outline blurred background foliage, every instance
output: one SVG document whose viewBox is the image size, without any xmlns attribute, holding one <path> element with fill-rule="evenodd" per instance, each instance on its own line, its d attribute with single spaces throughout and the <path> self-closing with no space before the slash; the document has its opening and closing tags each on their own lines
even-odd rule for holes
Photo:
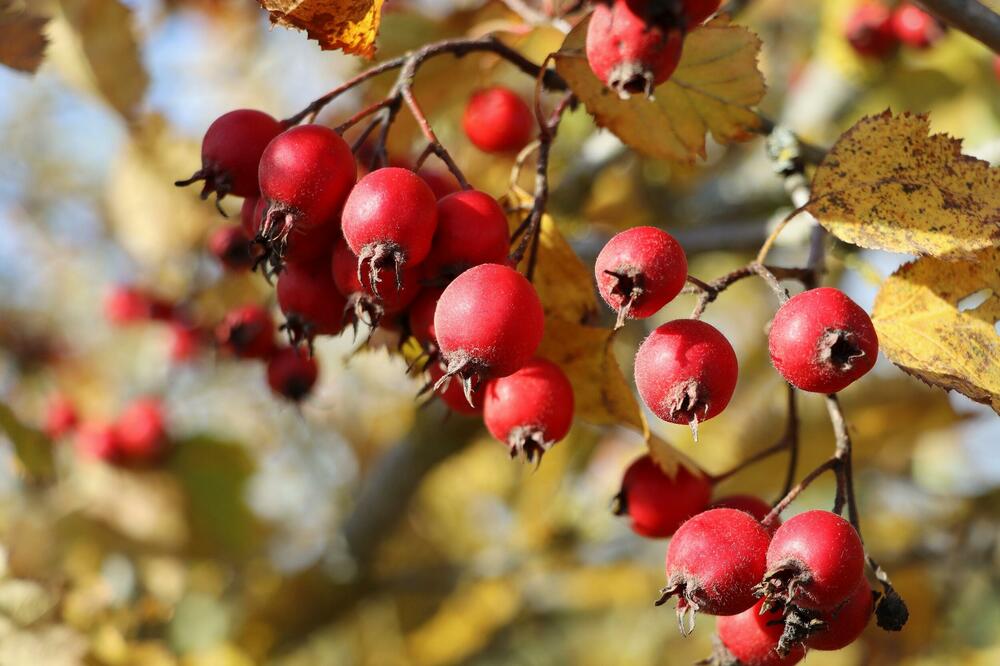
<svg viewBox="0 0 1000 666">
<path fill-rule="evenodd" d="M 224 220 L 192 192 L 171 185 L 198 165 L 198 140 L 211 120 L 231 108 L 253 107 L 286 117 L 364 65 L 359 59 L 322 52 L 297 33 L 269 29 L 263 12 L 250 0 L 44 0 L 27 4 L 50 19 L 47 59 L 34 78 L 0 67 L 0 648 L 0 664 L 219 665 L 684 664 L 708 655 L 712 617 L 689 639 L 679 637 L 671 612 L 651 606 L 662 581 L 663 542 L 640 539 L 607 510 L 625 468 L 643 450 L 641 439 L 628 431 L 580 425 L 535 468 L 517 463 L 473 421 L 414 401 L 419 385 L 385 339 L 359 349 L 349 334 L 317 343 L 323 372 L 315 395 L 300 411 L 271 397 L 258 364 L 206 357 L 184 364 L 171 363 L 169 332 L 155 324 L 115 330 L 101 316 L 101 296 L 113 283 L 136 283 L 189 305 L 198 322 L 213 323 L 233 304 L 274 300 L 261 276 L 223 274 L 204 250 L 205 236 Z M 882 361 L 873 374 L 844 392 L 845 409 L 854 432 L 863 521 L 870 547 L 911 607 L 911 621 L 899 636 L 873 630 L 842 653 L 811 653 L 806 664 L 1000 664 L 1000 430 L 990 410 L 917 383 Z M 931 112 L 932 128 L 965 138 L 966 151 L 996 162 L 1000 156 L 1000 91 L 987 50 L 953 30 L 935 49 L 876 64 L 859 61 L 841 40 L 840 23 L 853 2 L 841 0 L 756 0 L 739 16 L 763 38 L 762 68 L 770 87 L 762 110 L 816 143 L 828 144 L 862 115 L 885 109 Z M 608 235 L 625 226 L 654 223 L 673 231 L 687 248 L 693 274 L 707 279 L 744 264 L 789 204 L 759 140 L 726 149 L 711 145 L 707 163 L 691 168 L 639 160 L 594 126 L 582 110 L 567 117 L 553 151 L 553 215 L 581 257 L 590 262 Z M 730 409 L 703 427 L 696 445 L 686 428 L 656 423 L 653 429 L 711 472 L 721 472 L 774 441 L 783 427 L 783 382 L 769 367 L 762 334 L 773 308 L 763 285 L 745 281 L 710 307 L 706 318 L 729 334 L 741 358 L 741 381 Z M 61 442 L 51 446 L 37 431 L 46 401 L 56 391 L 72 397 L 90 417 L 109 416 L 135 395 L 156 394 L 166 402 L 175 452 L 160 469 L 124 471 L 78 460 Z M 506 192 L 511 162 L 474 151 L 458 128 L 463 103 L 476 86 L 501 81 L 530 96 L 532 81 L 491 57 L 433 61 L 421 70 L 415 89 L 441 137 L 476 186 L 498 196 Z M 446 36 L 498 31 L 536 62 L 560 46 L 562 34 L 547 28 L 528 30 L 500 4 L 468 0 L 388 0 L 379 42 L 379 58 Z M 879 283 L 902 259 L 839 247 L 829 277 L 868 309 Z M 803 471 L 825 459 L 834 443 L 820 399 L 803 395 Z M 779 457 L 740 474 L 720 488 L 774 497 L 785 463 Z M 332 105 L 319 120 L 333 123 L 386 92 L 387 78 Z M 404 113 L 392 132 L 392 154 L 403 160 L 420 149 L 416 128 Z M 802 263 L 805 229 L 783 234 L 774 261 Z M 616 341 L 625 374 L 645 326 L 631 324 Z M 828 507 L 832 487 L 818 482 L 792 508 Z M 692 297 L 681 297 L 645 327 L 689 313 Z"/>
</svg>

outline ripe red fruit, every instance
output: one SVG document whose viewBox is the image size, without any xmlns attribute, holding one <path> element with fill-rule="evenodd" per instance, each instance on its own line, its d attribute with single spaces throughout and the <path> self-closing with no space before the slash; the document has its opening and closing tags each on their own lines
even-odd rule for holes
<svg viewBox="0 0 1000 666">
<path fill-rule="evenodd" d="M 229 311 L 216 329 L 216 337 L 219 344 L 233 355 L 243 358 L 267 359 L 275 349 L 274 334 L 274 323 L 269 312 L 259 305 L 249 304 Z"/>
<path fill-rule="evenodd" d="M 232 225 L 218 228 L 209 236 L 208 243 L 209 250 L 220 262 L 226 268 L 233 271 L 245 270 L 250 268 L 253 264 L 253 259 L 251 253 L 251 242 L 244 231 L 243 227 L 239 225 Z"/>
<path fill-rule="evenodd" d="M 193 359 L 197 353 L 201 343 L 201 334 L 198 329 L 184 322 L 172 322 L 170 326 L 170 336 L 169 358 L 176 363 L 182 363 Z"/>
<path fill-rule="evenodd" d="M 503 211 L 494 198 L 480 191 L 464 190 L 444 197 L 437 202 L 437 226 L 430 251 L 423 265 L 424 274 L 430 280 L 449 281 L 470 267 L 486 263 L 505 264 L 509 248 L 508 223 Z"/>
<path fill-rule="evenodd" d="M 336 287 L 328 265 L 325 261 L 317 266 L 303 266 L 289 263 L 279 275 L 276 287 L 277 301 L 287 320 L 282 327 L 286 331 L 293 346 L 303 342 L 310 343 L 316 335 L 335 335 L 343 329 L 343 317 L 346 300 Z"/>
<path fill-rule="evenodd" d="M 147 463 L 155 461 L 164 453 L 167 442 L 164 413 L 161 402 L 154 398 L 143 398 L 134 401 L 122 412 L 114 426 L 117 434 L 119 452 L 127 461 L 137 463 Z"/>
<path fill-rule="evenodd" d="M 570 382 L 559 366 L 545 359 L 534 358 L 519 370 L 507 376 L 491 380 L 486 386 L 483 408 L 484 422 L 488 430 L 496 439 L 507 444 L 512 458 L 522 453 L 528 462 L 538 459 L 555 443 L 563 439 L 568 433 L 572 423 L 574 408 L 574 394 Z"/>
<path fill-rule="evenodd" d="M 46 406 L 43 427 L 43 431 L 50 439 L 59 439 L 75 431 L 79 421 L 79 415 L 75 405 L 66 395 L 56 393 L 50 397 Z"/>
<path fill-rule="evenodd" d="M 253 196 L 244 198 L 241 208 L 240 215 L 240 224 L 248 239 L 253 239 L 256 237 L 266 206 L 266 202 L 258 196 Z"/>
<path fill-rule="evenodd" d="M 762 600 L 753 607 L 738 614 L 719 618 L 716 625 L 718 637 L 722 645 L 728 652 L 727 656 L 742 666 L 792 666 L 804 659 L 805 651 L 801 645 L 795 646 L 785 657 L 778 653 L 777 647 L 784 628 L 780 611 L 764 611 Z M 719 662 L 726 663 L 724 659 Z"/>
<path fill-rule="evenodd" d="M 652 316 L 679 294 L 687 279 L 687 262 L 683 249 L 669 233 L 653 227 L 643 226 L 629 229 L 612 237 L 598 255 L 595 264 L 595 275 L 599 292 L 606 303 L 618 312 L 616 328 L 621 328 L 626 318 L 640 319 Z"/>
<path fill-rule="evenodd" d="M 104 316 L 111 322 L 118 325 L 129 324 L 150 319 L 153 307 L 153 299 L 147 292 L 128 285 L 116 285 L 106 293 L 103 302 Z"/>
<path fill-rule="evenodd" d="M 766 572 L 766 556 L 770 536 L 757 520 L 744 512 L 731 509 L 712 509 L 696 515 L 687 521 L 677 530 L 669 544 L 666 559 L 667 586 L 662 590 L 657 605 L 663 604 L 672 596 L 678 596 L 677 612 L 680 629 L 686 634 L 693 630 L 694 616 L 698 612 L 714 615 L 734 615 L 752 607 L 756 602 L 754 589 Z M 685 627 L 684 618 L 690 614 L 689 626 Z"/>
<path fill-rule="evenodd" d="M 840 391 L 868 372 L 876 363 L 878 351 L 878 338 L 870 318 L 864 310 L 842 292 L 832 288 L 817 288 L 796 295 L 780 308 L 772 321 L 769 333 L 769 350 L 771 359 L 778 372 L 791 384 L 802 390 L 829 394 Z"/>
<path fill-rule="evenodd" d="M 681 524 L 691 517 L 705 510 L 711 494 L 711 482 L 706 475 L 693 472 L 683 465 L 678 465 L 674 477 L 669 477 L 647 453 L 634 461 L 625 472 L 620 491 L 613 502 L 613 510 L 616 515 L 628 515 L 631 519 L 631 528 L 638 534 L 652 538 L 664 538 L 672 536 Z"/>
<path fill-rule="evenodd" d="M 892 28 L 899 41 L 913 48 L 920 49 L 927 49 L 944 36 L 944 29 L 941 23 L 925 11 L 909 3 L 905 3 L 896 8 L 891 17 Z"/>
<path fill-rule="evenodd" d="M 643 94 L 651 98 L 654 87 L 667 81 L 675 70 L 680 60 L 683 42 L 683 33 L 677 18 L 656 16 L 658 3 L 653 0 L 611 0 L 611 2 L 596 4 L 587 30 L 586 43 L 586 56 L 593 73 L 624 100 L 632 94 Z"/>
<path fill-rule="evenodd" d="M 450 378 L 445 378 L 446 369 L 440 361 L 432 359 L 427 366 L 429 381 L 421 393 L 432 391 L 434 386 L 443 379 L 443 382 L 434 394 L 438 397 L 452 410 L 458 413 L 470 415 L 482 413 L 484 400 L 485 386 L 478 387 L 472 394 L 471 403 L 465 396 L 461 382 Z"/>
<path fill-rule="evenodd" d="M 714 327 L 698 320 L 682 319 L 669 322 L 655 329 L 641 344 L 635 360 L 635 379 L 639 392 L 645 403 L 659 418 L 672 423 L 690 424 L 697 438 L 697 424 L 716 416 L 728 405 L 733 393 L 738 379 L 738 363 L 734 350 L 726 338 Z"/>
<path fill-rule="evenodd" d="M 74 440 L 74 449 L 81 457 L 108 462 L 114 462 L 120 455 L 120 444 L 116 428 L 112 424 L 102 421 L 83 421 L 77 430 Z"/>
<path fill-rule="evenodd" d="M 337 289 L 347 299 L 344 311 L 345 321 L 352 318 L 355 331 L 359 321 L 373 328 L 379 325 L 384 316 L 397 314 L 403 311 L 416 297 L 420 291 L 418 269 L 406 268 L 402 270 L 399 285 L 389 268 L 380 268 L 377 277 L 382 285 L 377 295 L 372 288 L 370 275 L 366 273 L 358 274 L 358 259 L 342 239 L 334 247 L 331 263 L 332 276 Z"/>
<path fill-rule="evenodd" d="M 488 153 L 515 153 L 521 150 L 532 140 L 535 124 L 534 115 L 524 100 L 513 91 L 505 87 L 495 86 L 474 92 L 470 98 L 462 119 L 464 131 L 472 143 L 481 150 Z"/>
<path fill-rule="evenodd" d="M 271 140 L 282 132 L 282 124 L 271 116 L 260 111 L 249 109 L 240 109 L 223 114 L 210 125 L 202 141 L 202 168 L 188 179 L 175 182 L 176 186 L 185 186 L 200 180 L 206 181 L 200 196 L 204 199 L 214 190 L 219 200 L 228 194 L 245 197 L 252 197 L 258 195 L 258 165 L 265 149 Z"/>
<path fill-rule="evenodd" d="M 863 576 L 865 563 L 864 549 L 858 534 L 850 523 L 832 512 L 813 510 L 795 516 L 783 524 L 775 533 L 767 553 L 767 575 L 761 587 L 768 598 L 805 608 L 823 610 L 832 608 L 846 599 L 854 590 Z"/>
<path fill-rule="evenodd" d="M 443 289 L 426 288 L 421 291 L 408 310 L 408 321 L 410 333 L 427 349 L 436 348 L 437 344 L 434 326 L 434 315 L 440 295 L 443 293 Z"/>
<path fill-rule="evenodd" d="M 875 597 L 866 579 L 862 579 L 847 599 L 836 607 L 821 614 L 819 619 L 823 623 L 822 628 L 809 635 L 805 642 L 806 647 L 823 651 L 833 651 L 841 649 L 854 642 L 863 632 L 873 615 Z"/>
<path fill-rule="evenodd" d="M 461 378 L 467 397 L 475 385 L 490 377 L 504 377 L 522 368 L 534 355 L 541 341 L 544 328 L 544 316 L 539 298 L 530 282 L 512 268 L 496 264 L 482 264 L 466 271 L 446 287 L 438 302 L 434 318 L 434 326 L 440 349 L 447 366 L 447 375 Z"/>
<path fill-rule="evenodd" d="M 857 6 L 849 16 L 845 28 L 845 36 L 855 51 L 862 56 L 877 59 L 885 58 L 895 50 L 898 44 L 896 35 L 893 29 L 891 11 L 880 3 L 868 3 Z"/>
<path fill-rule="evenodd" d="M 316 359 L 310 356 L 307 351 L 298 347 L 283 347 L 276 351 L 269 360 L 267 367 L 267 377 L 268 383 L 273 392 L 294 402 L 300 402 L 308 396 L 317 380 L 319 371 Z"/>
<path fill-rule="evenodd" d="M 770 504 L 755 496 L 738 494 L 724 497 L 717 500 L 711 503 L 710 508 L 729 508 L 743 511 L 754 517 L 758 521 L 762 522 L 766 516 L 770 514 L 772 508 Z M 780 518 L 776 518 L 774 521 L 765 527 L 772 535 L 781 524 Z"/>
<path fill-rule="evenodd" d="M 460 186 L 456 179 L 450 172 L 425 167 L 417 170 L 417 174 L 424 180 L 434 193 L 439 200 L 448 195 L 457 192 L 461 190 Z"/>
<path fill-rule="evenodd" d="M 994 56 L 992 62 L 994 74 L 998 81 L 1000 81 L 1000 55 L 996 55 L 998 56 Z"/>
<path fill-rule="evenodd" d="M 684 13 L 685 13 L 687 22 L 684 29 L 689 30 L 702 23 L 718 10 L 721 4 L 721 0 L 682 0 Z"/>
</svg>

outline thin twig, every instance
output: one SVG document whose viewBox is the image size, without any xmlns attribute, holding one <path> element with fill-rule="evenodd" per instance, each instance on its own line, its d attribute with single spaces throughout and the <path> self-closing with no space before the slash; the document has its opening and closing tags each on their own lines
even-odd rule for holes
<svg viewBox="0 0 1000 666">
<path fill-rule="evenodd" d="M 976 0 L 921 0 L 921 4 L 928 10 L 946 23 L 979 41 L 995 53 L 1000 53 L 1000 15 Z"/>
<path fill-rule="evenodd" d="M 797 392 L 794 386 L 787 384 L 787 423 L 785 435 L 789 443 L 789 458 L 785 482 L 781 493 L 781 497 L 787 496 L 793 486 L 798 464 L 799 448 L 799 421 L 797 405 Z"/>
</svg>

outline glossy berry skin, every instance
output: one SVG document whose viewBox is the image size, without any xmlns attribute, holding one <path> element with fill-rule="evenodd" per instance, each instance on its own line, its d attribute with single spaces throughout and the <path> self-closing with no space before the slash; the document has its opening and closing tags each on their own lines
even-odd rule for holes
<svg viewBox="0 0 1000 666">
<path fill-rule="evenodd" d="M 668 80 L 679 64 L 683 42 L 683 32 L 676 19 L 657 20 L 652 16 L 656 5 L 655 0 L 611 0 L 611 2 L 596 4 L 587 30 L 585 50 L 588 63 L 597 78 L 624 99 L 635 93 L 651 97 L 654 88 Z"/>
<path fill-rule="evenodd" d="M 464 394 L 461 382 L 455 378 L 445 379 L 434 394 L 450 409 L 455 412 L 466 415 L 479 414 L 483 413 L 483 406 L 485 386 L 481 386 L 472 392 L 472 399 L 471 404 Z M 438 360 L 431 360 L 427 367 L 429 382 L 425 390 L 430 391 L 446 376 L 446 369 Z"/>
<path fill-rule="evenodd" d="M 675 476 L 671 479 L 650 456 L 646 454 L 634 461 L 625 472 L 619 494 L 615 497 L 614 510 L 617 515 L 628 515 L 631 520 L 631 527 L 636 533 L 649 538 L 666 538 L 672 536 L 683 522 L 706 509 L 711 493 L 711 483 L 707 475 L 694 473 L 683 465 L 678 465 Z"/>
<path fill-rule="evenodd" d="M 140 398 L 128 405 L 118 418 L 115 424 L 118 440 L 118 447 L 122 457 L 128 462 L 137 463 L 150 463 L 160 458 L 166 449 L 167 439 L 163 409 L 161 402 L 154 398 Z"/>
<path fill-rule="evenodd" d="M 419 294 L 410 306 L 408 312 L 409 332 L 423 345 L 425 349 L 437 346 L 436 335 L 434 328 L 434 315 L 440 295 L 443 293 L 443 289 L 425 288 Z"/>
<path fill-rule="evenodd" d="M 677 241 L 668 233 L 654 227 L 642 226 L 629 229 L 612 237 L 598 255 L 595 264 L 595 276 L 600 294 L 607 304 L 618 313 L 617 329 L 622 326 L 626 318 L 643 319 L 653 315 L 679 294 L 687 279 L 687 263 L 685 253 Z"/>
<path fill-rule="evenodd" d="M 253 264 L 253 259 L 251 253 L 251 243 L 242 226 L 238 225 L 232 225 L 218 228 L 211 233 L 208 239 L 208 249 L 226 269 L 232 271 L 240 271 L 249 269 Z"/>
<path fill-rule="evenodd" d="M 746 512 L 761 523 L 770 513 L 772 508 L 770 504 L 755 496 L 751 495 L 730 495 L 714 501 L 710 504 L 710 508 L 727 508 L 739 510 Z M 780 518 L 776 518 L 773 522 L 765 526 L 769 533 L 773 534 L 781 524 Z"/>
<path fill-rule="evenodd" d="M 498 440 L 508 445 L 512 458 L 522 453 L 528 462 L 538 459 L 555 443 L 561 440 L 567 435 L 572 424 L 574 409 L 574 394 L 570 382 L 559 366 L 545 359 L 535 357 L 513 374 L 492 380 L 486 385 L 483 407 L 484 423 L 491 434 Z"/>
<path fill-rule="evenodd" d="M 62 394 L 55 394 L 49 398 L 45 411 L 42 431 L 51 439 L 59 439 L 73 433 L 79 423 L 79 414 L 75 404 L 66 396 Z"/>
<path fill-rule="evenodd" d="M 299 402 L 305 399 L 311 392 L 318 378 L 319 369 L 316 359 L 310 356 L 307 350 L 297 347 L 282 347 L 273 354 L 267 363 L 267 381 L 272 391 L 276 394 L 294 402 Z"/>
<path fill-rule="evenodd" d="M 805 608 L 823 610 L 830 609 L 846 599 L 856 588 L 863 576 L 865 563 L 864 548 L 857 533 L 850 523 L 832 512 L 813 510 L 794 516 L 778 528 L 767 551 L 767 580 L 764 587 L 768 596 Z"/>
<path fill-rule="evenodd" d="M 923 50 L 929 48 L 944 35 L 943 27 L 934 17 L 912 4 L 904 3 L 893 12 L 891 20 L 893 32 L 900 42 L 912 48 Z"/>
<path fill-rule="evenodd" d="M 849 16 L 845 28 L 845 36 L 855 52 L 864 57 L 875 59 L 884 59 L 893 53 L 898 45 L 898 40 L 893 28 L 891 11 L 882 4 L 872 2 L 857 6 Z"/>
<path fill-rule="evenodd" d="M 310 341 L 317 335 L 335 335 L 343 329 L 343 315 L 347 300 L 338 290 L 326 262 L 315 266 L 301 266 L 289 263 L 279 275 L 276 286 L 276 293 L 279 306 L 286 318 L 285 328 L 293 344 Z"/>
<path fill-rule="evenodd" d="M 73 441 L 74 449 L 78 455 L 84 458 L 108 462 L 114 462 L 120 457 L 120 444 L 116 428 L 110 423 L 102 421 L 84 421 L 79 425 Z"/>
<path fill-rule="evenodd" d="M 430 251 L 423 265 L 425 276 L 432 281 L 439 280 L 445 282 L 457 276 L 470 267 L 486 263 L 506 263 L 509 247 L 508 223 L 503 211 L 495 199 L 479 190 L 466 190 L 442 197 L 437 204 L 437 227 Z"/>
<path fill-rule="evenodd" d="M 776 649 L 784 628 L 780 611 L 772 610 L 762 613 L 763 599 L 753 607 L 736 615 L 720 617 L 716 625 L 719 640 L 733 658 L 742 666 L 792 666 L 800 662 L 805 656 L 805 649 L 800 645 L 796 646 L 785 656 L 780 655 Z"/>
<path fill-rule="evenodd" d="M 525 366 L 534 355 L 542 339 L 544 319 L 541 303 L 533 286 L 520 274 L 510 267 L 494 264 L 484 264 L 467 270 L 447 286 L 439 299 L 434 318 L 434 326 L 440 348 L 450 374 L 456 374 L 466 380 L 508 376 Z"/>
<path fill-rule="evenodd" d="M 258 305 L 250 304 L 229 311 L 216 329 L 216 339 L 224 349 L 238 357 L 264 359 L 268 358 L 275 349 L 274 335 L 275 327 L 269 311 Z"/>
<path fill-rule="evenodd" d="M 669 543 L 666 559 L 667 584 L 657 605 L 664 603 L 671 596 L 678 596 L 677 612 L 679 622 L 684 632 L 684 615 L 700 612 L 713 615 L 736 615 L 756 605 L 754 589 L 764 576 L 766 568 L 766 556 L 770 536 L 758 521 L 745 512 L 731 509 L 711 509 L 696 515 L 681 525 Z"/>
<path fill-rule="evenodd" d="M 470 97 L 462 119 L 463 128 L 470 141 L 480 150 L 487 153 L 516 153 L 522 149 L 532 140 L 535 129 L 535 118 L 527 103 L 516 93 L 508 88 L 499 85 L 474 92 Z"/>
<path fill-rule="evenodd" d="M 266 147 L 283 129 L 281 123 L 270 115 L 257 110 L 241 109 L 223 114 L 212 123 L 206 132 L 202 144 L 202 168 L 189 179 L 176 182 L 180 186 L 187 185 L 199 180 L 206 181 L 201 195 L 204 200 L 213 190 L 220 199 L 229 194 L 244 197 L 253 197 L 259 193 L 258 180 L 258 165 Z"/>
<path fill-rule="evenodd" d="M 380 287 L 377 294 L 373 291 L 369 272 L 364 272 L 359 276 L 357 268 L 358 258 L 341 238 L 334 248 L 331 263 L 332 276 L 337 289 L 346 299 L 345 316 L 356 324 L 359 320 L 373 328 L 378 326 L 384 316 L 397 314 L 404 311 L 420 292 L 418 269 L 405 268 L 401 271 L 398 284 L 392 268 L 379 269 L 377 276 Z"/>
<path fill-rule="evenodd" d="M 821 614 L 819 619 L 826 625 L 805 640 L 805 647 L 823 651 L 833 651 L 842 649 L 859 638 L 867 626 L 874 613 L 874 596 L 867 581 L 863 578 L 847 599 L 836 607 Z"/>
<path fill-rule="evenodd" d="M 715 327 L 698 320 L 682 319 L 669 322 L 655 329 L 642 343 L 637 353 L 635 364 L 635 377 L 638 390 L 646 405 L 660 418 L 671 423 L 689 424 L 695 429 L 698 423 L 714 417 L 724 409 L 732 397 L 738 379 L 738 365 L 736 355 L 728 340 Z"/>
<path fill-rule="evenodd" d="M 775 368 L 791 385 L 806 391 L 830 394 L 840 391 L 871 370 L 877 360 L 878 350 L 878 338 L 870 318 L 864 310 L 842 292 L 832 288 L 818 288 L 798 294 L 783 305 L 774 316 L 769 333 L 769 353 Z"/>
</svg>

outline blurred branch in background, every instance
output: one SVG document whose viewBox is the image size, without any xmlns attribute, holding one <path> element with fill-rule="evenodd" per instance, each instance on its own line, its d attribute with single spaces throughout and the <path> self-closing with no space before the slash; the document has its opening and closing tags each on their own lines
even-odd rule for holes
<svg viewBox="0 0 1000 666">
<path fill-rule="evenodd" d="M 1000 15 L 993 11 L 977 0 L 921 0 L 921 4 L 946 23 L 976 39 L 996 53 L 1000 53 Z"/>
</svg>

